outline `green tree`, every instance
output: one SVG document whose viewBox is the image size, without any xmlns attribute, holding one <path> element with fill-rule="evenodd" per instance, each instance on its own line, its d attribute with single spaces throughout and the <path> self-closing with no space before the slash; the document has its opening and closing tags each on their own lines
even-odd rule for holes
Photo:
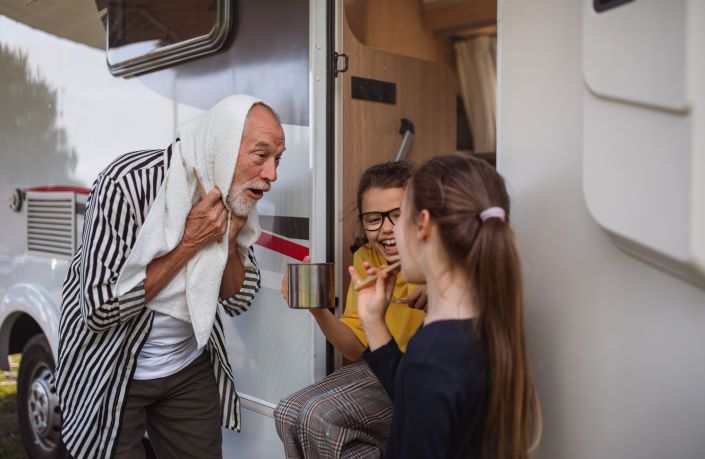
<svg viewBox="0 0 705 459">
<path fill-rule="evenodd" d="M 0 43 L 0 178 L 17 187 L 44 185 L 75 184 L 73 176 L 77 160 L 75 151 L 69 144 L 65 130 L 58 125 L 57 91 L 51 88 L 41 76 L 33 72 L 24 53 L 15 51 Z"/>
</svg>

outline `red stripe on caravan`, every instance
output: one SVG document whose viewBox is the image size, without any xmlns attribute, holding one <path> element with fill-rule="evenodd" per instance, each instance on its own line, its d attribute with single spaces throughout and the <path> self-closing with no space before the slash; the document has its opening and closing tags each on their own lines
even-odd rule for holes
<svg viewBox="0 0 705 459">
<path fill-rule="evenodd" d="M 269 233 L 263 231 L 256 244 L 298 260 L 303 261 L 304 257 L 309 255 L 309 248 L 304 246 L 279 237 L 273 234 Z"/>
<path fill-rule="evenodd" d="M 280 253 L 303 262 L 304 257 L 309 255 L 309 249 L 304 246 L 287 240 L 270 233 L 263 231 L 260 237 L 256 243 L 261 246 Z M 73 192 L 88 195 L 91 189 L 75 186 L 38 186 L 34 187 L 26 188 L 25 191 L 40 192 Z"/>
<path fill-rule="evenodd" d="M 61 185 L 59 186 L 41 186 L 26 188 L 25 191 L 40 192 L 74 192 L 74 193 L 87 195 L 90 193 L 90 189 L 88 188 L 76 186 L 67 186 Z"/>
<path fill-rule="evenodd" d="M 303 262 L 304 257 L 309 255 L 309 249 L 304 246 L 287 240 L 270 233 L 262 231 L 260 237 L 256 243 L 261 246 L 280 253 Z M 73 192 L 87 195 L 90 193 L 90 189 L 84 187 L 59 185 L 57 186 L 41 186 L 26 188 L 25 191 L 40 192 Z"/>
</svg>

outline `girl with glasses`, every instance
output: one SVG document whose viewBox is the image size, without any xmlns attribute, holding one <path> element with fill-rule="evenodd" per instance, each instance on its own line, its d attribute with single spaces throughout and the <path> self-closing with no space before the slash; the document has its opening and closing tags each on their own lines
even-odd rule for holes
<svg viewBox="0 0 705 459">
<path fill-rule="evenodd" d="M 319 382 L 293 394 L 279 403 L 274 413 L 277 430 L 284 444 L 287 458 L 351 457 L 368 458 L 381 457 L 391 427 L 392 403 L 377 379 L 361 357 L 368 344 L 358 313 L 358 293 L 350 286 L 343 315 L 340 320 L 329 310 L 310 310 L 329 342 L 351 362 Z M 358 185 L 357 204 L 359 220 L 364 233 L 363 245 L 355 251 L 353 264 L 358 273 L 363 275 L 366 266 L 383 267 L 400 259 L 393 230 L 400 217 L 400 209 L 405 187 L 413 169 L 407 162 L 394 162 L 372 166 L 364 172 Z M 391 276 L 393 284 L 391 299 L 384 321 L 402 351 L 406 348 L 406 344 L 423 321 L 426 301 L 425 289 L 408 284 L 401 275 Z M 282 295 L 287 295 L 286 277 L 282 287 Z"/>
</svg>

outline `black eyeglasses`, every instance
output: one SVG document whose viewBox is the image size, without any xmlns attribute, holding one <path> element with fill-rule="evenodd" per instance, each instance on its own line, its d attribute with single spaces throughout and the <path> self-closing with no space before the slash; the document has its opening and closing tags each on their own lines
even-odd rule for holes
<svg viewBox="0 0 705 459">
<path fill-rule="evenodd" d="M 388 218 L 392 225 L 395 225 L 399 218 L 400 214 L 400 208 L 395 208 L 385 212 L 366 212 L 359 215 L 363 228 L 368 231 L 377 231 L 383 226 L 385 218 Z"/>
</svg>

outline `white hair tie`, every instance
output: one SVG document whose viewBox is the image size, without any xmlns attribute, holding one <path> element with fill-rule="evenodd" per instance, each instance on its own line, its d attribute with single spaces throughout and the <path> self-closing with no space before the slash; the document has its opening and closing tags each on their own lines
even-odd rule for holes
<svg viewBox="0 0 705 459">
<path fill-rule="evenodd" d="M 483 223 L 490 218 L 498 218 L 503 221 L 507 220 L 506 219 L 506 215 L 504 209 L 500 207 L 490 207 L 480 212 L 479 217 Z"/>
</svg>

